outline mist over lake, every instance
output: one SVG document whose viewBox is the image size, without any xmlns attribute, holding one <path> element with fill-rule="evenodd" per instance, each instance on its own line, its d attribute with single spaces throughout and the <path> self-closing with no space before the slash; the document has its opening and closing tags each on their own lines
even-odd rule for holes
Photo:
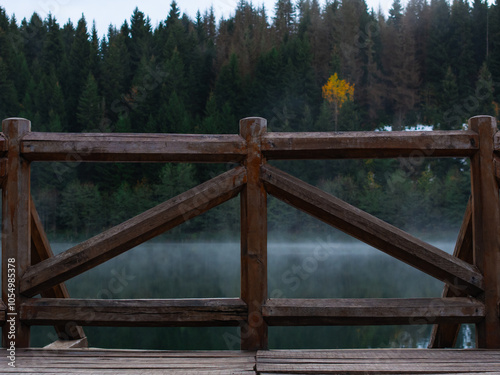
<svg viewBox="0 0 500 375">
<path fill-rule="evenodd" d="M 357 241 L 340 242 L 326 238 L 319 238 L 306 242 L 268 241 L 268 287 L 270 298 L 379 298 L 440 297 L 443 284 L 437 280 L 377 250 Z M 152 242 L 140 246 L 66 282 L 70 295 L 74 298 L 101 298 L 105 299 L 138 298 L 193 298 L 240 297 L 240 242 Z M 376 347 L 426 347 L 430 336 L 431 325 L 410 325 L 406 326 L 308 327 L 270 327 L 270 348 L 353 348 Z M 239 327 L 203 328 L 119 328 L 85 327 L 91 347 L 161 349 L 239 349 Z M 56 339 L 52 327 L 33 327 L 33 346 L 46 345 Z M 473 326 L 466 326 L 465 337 L 463 328 L 456 345 L 470 347 L 473 342 Z M 432 242 L 436 247 L 452 253 L 454 242 L 450 241 Z M 76 245 L 71 243 L 53 243 L 54 253 L 58 253 Z"/>
</svg>

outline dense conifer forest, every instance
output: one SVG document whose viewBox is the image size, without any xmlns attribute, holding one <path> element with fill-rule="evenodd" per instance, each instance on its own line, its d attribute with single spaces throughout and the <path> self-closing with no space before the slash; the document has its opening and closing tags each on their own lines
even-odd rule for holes
<svg viewBox="0 0 500 375">
<path fill-rule="evenodd" d="M 30 19 L 17 20 L 0 7 L 0 117 L 24 117 L 31 120 L 33 131 L 80 132 L 237 133 L 239 119 L 252 115 L 267 118 L 269 131 L 373 131 L 389 125 L 394 131 L 419 124 L 432 125 L 435 130 L 460 129 L 470 116 L 481 114 L 499 115 L 500 88 L 500 4 L 489 5 L 483 0 L 409 0 L 405 8 L 395 0 L 387 16 L 368 9 L 364 0 L 329 1 L 321 7 L 317 0 L 277 0 L 272 17 L 267 10 L 240 0 L 231 17 L 217 20 L 212 9 L 200 10 L 193 19 L 180 12 L 175 0 L 165 12 L 165 20 L 154 26 L 146 14 L 136 9 L 127 22 L 110 26 L 106 36 L 100 37 L 92 24 L 83 17 L 76 23 L 61 24 L 51 14 L 43 19 L 35 12 Z M 277 163 L 280 167 L 404 229 L 428 233 L 458 230 L 470 190 L 468 161 L 459 159 L 424 159 L 419 156 L 412 159 L 295 162 Z M 229 168 L 225 165 L 157 164 L 153 165 L 51 164 L 33 165 L 33 194 L 50 236 L 84 237 L 117 223 Z M 205 227 L 218 234 L 238 233 L 238 201 L 231 201 L 217 211 L 207 213 L 190 224 L 188 230 L 193 236 Z M 281 203 L 269 200 L 270 229 L 282 234 L 321 229 Z M 353 95 L 337 107 L 322 96 L 322 88 L 333 75 L 353 88 Z"/>
</svg>

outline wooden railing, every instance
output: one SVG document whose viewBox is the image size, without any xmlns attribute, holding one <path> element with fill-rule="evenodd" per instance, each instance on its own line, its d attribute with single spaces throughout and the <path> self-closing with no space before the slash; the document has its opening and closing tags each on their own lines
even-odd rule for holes
<svg viewBox="0 0 500 375">
<path fill-rule="evenodd" d="M 454 344 L 461 323 L 476 323 L 477 346 L 483 348 L 500 348 L 499 298 L 500 294 L 500 226 L 498 181 L 500 168 L 496 154 L 500 151 L 500 141 L 494 118 L 482 116 L 470 119 L 468 131 L 407 132 L 283 133 L 268 133 L 265 119 L 247 118 L 240 121 L 240 135 L 111 134 L 67 134 L 30 132 L 30 121 L 23 119 L 8 119 L 3 122 L 3 133 L 0 137 L 2 192 L 2 300 L 0 320 L 3 324 L 3 347 L 9 347 L 14 339 L 16 347 L 29 347 L 30 325 L 54 325 L 61 340 L 86 340 L 81 326 L 241 326 L 241 349 L 251 350 L 268 348 L 268 325 L 363 325 L 386 324 L 435 324 L 430 347 L 448 347 Z M 444 282 L 443 298 L 387 299 L 269 299 L 267 289 L 267 197 L 268 193 L 370 245 Z M 414 157 L 471 157 L 471 195 L 453 256 L 268 164 L 267 160 L 278 159 L 406 158 Z M 241 203 L 241 298 L 182 299 L 96 300 L 70 299 L 64 282 L 238 195 Z M 238 166 L 62 253 L 53 255 L 30 194 L 30 163 L 36 161 L 96 162 L 236 162 Z"/>
</svg>

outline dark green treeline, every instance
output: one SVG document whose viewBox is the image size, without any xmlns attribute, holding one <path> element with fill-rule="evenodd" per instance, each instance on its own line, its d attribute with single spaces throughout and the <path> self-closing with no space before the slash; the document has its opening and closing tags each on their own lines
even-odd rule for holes
<svg viewBox="0 0 500 375">
<path fill-rule="evenodd" d="M 175 1 L 165 12 L 165 19 L 154 28 L 147 16 L 138 9 L 121 27 L 111 26 L 103 39 L 82 17 L 76 25 L 69 22 L 61 26 L 51 15 L 42 20 L 35 12 L 30 20 L 19 21 L 8 16 L 8 9 L 0 9 L 0 117 L 22 116 L 31 119 L 34 131 L 96 132 L 227 133 L 237 133 L 238 119 L 249 116 L 267 117 L 270 131 L 326 131 L 334 129 L 332 110 L 321 96 L 321 87 L 333 73 L 355 85 L 354 101 L 344 104 L 339 114 L 339 130 L 372 130 L 384 125 L 392 125 L 394 130 L 416 124 L 433 124 L 435 129 L 460 129 L 468 117 L 478 114 L 496 115 L 500 99 L 500 31 L 500 4 L 488 6 L 484 1 L 409 0 L 405 9 L 395 0 L 387 17 L 368 9 L 364 0 L 329 1 L 321 7 L 316 0 L 277 0 L 273 18 L 265 10 L 240 0 L 231 18 L 216 20 L 213 10 L 198 12 L 194 20 L 181 14 Z M 461 160 L 422 160 L 398 160 L 295 163 L 282 166 L 297 175 L 388 221 L 406 228 L 433 231 L 453 228 L 460 222 L 469 192 L 467 163 Z M 170 165 L 67 165 L 47 164 L 33 166 L 34 195 L 49 232 L 72 237 L 96 232 L 209 178 L 228 166 Z M 315 226 L 311 223 L 293 224 L 295 212 L 271 200 L 269 216 L 290 218 L 271 224 L 276 230 L 292 232 Z M 233 232 L 236 214 L 214 219 L 209 215 L 191 225 L 193 234 L 209 223 Z M 225 212 L 236 210 L 230 203 Z"/>
</svg>

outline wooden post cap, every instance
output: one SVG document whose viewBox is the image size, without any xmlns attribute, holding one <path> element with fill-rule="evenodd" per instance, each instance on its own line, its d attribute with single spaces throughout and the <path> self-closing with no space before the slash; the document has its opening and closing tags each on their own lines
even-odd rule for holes
<svg viewBox="0 0 500 375">
<path fill-rule="evenodd" d="M 259 117 L 248 117 L 240 120 L 239 127 L 239 131 L 241 136 L 246 139 L 249 137 L 257 137 L 267 132 L 267 120 L 263 118 Z"/>
<path fill-rule="evenodd" d="M 7 136 L 11 136 L 14 134 L 21 135 L 31 131 L 31 121 L 23 118 L 7 118 L 2 121 L 2 130 Z"/>
<path fill-rule="evenodd" d="M 469 125 L 469 129 L 478 132 L 482 129 L 486 128 L 490 128 L 496 131 L 497 127 L 496 118 L 491 116 L 485 115 L 478 115 L 480 116 L 475 116 L 469 119 L 468 124 Z"/>
</svg>

